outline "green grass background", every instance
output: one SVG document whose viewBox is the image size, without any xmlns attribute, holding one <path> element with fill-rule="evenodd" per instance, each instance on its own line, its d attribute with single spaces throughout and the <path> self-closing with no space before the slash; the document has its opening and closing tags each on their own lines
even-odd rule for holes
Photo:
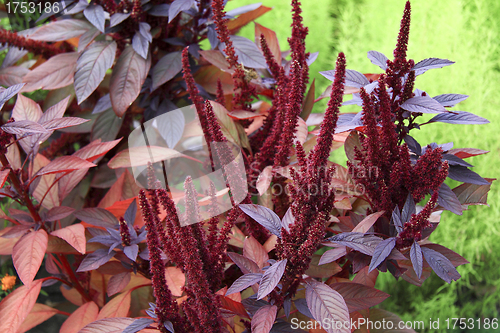
<svg viewBox="0 0 500 333">
<path fill-rule="evenodd" d="M 434 1 L 414 0 L 412 4 L 412 21 L 408 56 L 418 61 L 425 58 L 435 57 L 453 60 L 457 64 L 441 69 L 434 69 L 417 78 L 416 87 L 426 91 L 432 96 L 445 93 L 457 93 L 471 95 L 454 109 L 468 111 L 489 119 L 491 123 L 487 125 L 469 125 L 429 124 L 412 133 L 422 145 L 433 142 L 442 143 L 453 141 L 455 148 L 468 147 L 490 150 L 489 154 L 468 159 L 476 167 L 472 169 L 484 177 L 500 178 L 500 96 L 498 91 L 500 87 L 500 0 L 482 0 L 470 1 L 450 0 Z M 461 317 L 474 319 L 500 317 L 500 235 L 499 182 L 494 182 L 488 198 L 490 207 L 481 206 L 473 207 L 460 216 L 444 211 L 439 227 L 430 240 L 450 248 L 472 262 L 457 269 L 463 277 L 457 282 L 446 284 L 434 274 L 420 288 L 409 284 L 403 280 L 397 281 L 389 274 L 381 274 L 376 287 L 392 295 L 380 307 L 396 313 L 406 320 L 424 320 L 427 324 L 430 318 L 440 318 L 441 326 L 440 332 L 447 332 L 442 323 L 446 318 Z M 311 76 L 317 79 L 316 97 L 330 83 L 317 72 L 333 69 L 336 56 L 340 50 L 346 54 L 348 68 L 364 72 L 381 72 L 366 57 L 367 51 L 374 50 L 382 52 L 390 58 L 395 45 L 405 0 L 303 0 L 304 24 L 310 28 L 306 42 L 308 51 L 319 51 L 319 58 L 311 67 Z M 263 4 L 275 9 L 257 20 L 261 24 L 276 31 L 282 49 L 288 49 L 287 42 L 291 23 L 289 1 L 281 0 L 262 0 Z M 229 9 L 256 2 L 248 0 L 233 0 L 228 3 Z M 242 31 L 243 35 L 253 39 L 253 24 Z M 334 156 L 336 162 L 344 164 L 345 156 L 341 151 Z M 317 103 L 313 112 L 324 112 L 324 104 Z M 340 111 L 357 111 L 356 107 L 348 107 Z"/>
</svg>

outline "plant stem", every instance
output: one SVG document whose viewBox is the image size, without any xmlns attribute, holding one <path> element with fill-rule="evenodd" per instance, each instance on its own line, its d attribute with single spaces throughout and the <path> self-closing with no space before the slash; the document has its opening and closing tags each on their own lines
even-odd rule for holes
<svg viewBox="0 0 500 333">
<path fill-rule="evenodd" d="M 84 297 L 86 301 L 92 301 L 91 297 L 88 294 L 83 288 L 80 284 L 76 276 L 70 266 L 65 256 L 61 254 L 56 254 L 63 265 L 65 270 L 68 275 L 73 287 Z"/>
<path fill-rule="evenodd" d="M 28 194 L 14 172 L 14 169 L 9 175 L 9 180 L 16 190 L 21 197 L 24 203 L 28 209 L 31 215 L 36 223 L 41 223 L 42 220 L 38 212 L 35 208 Z M 0 161 L 4 167 L 9 167 L 10 169 L 10 164 L 7 158 L 4 153 L 0 153 Z"/>
</svg>

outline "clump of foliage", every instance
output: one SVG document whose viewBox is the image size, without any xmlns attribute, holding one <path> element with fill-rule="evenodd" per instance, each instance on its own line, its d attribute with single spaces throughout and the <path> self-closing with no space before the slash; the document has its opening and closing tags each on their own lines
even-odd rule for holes
<svg viewBox="0 0 500 333">
<path fill-rule="evenodd" d="M 334 70 L 321 73 L 334 82 L 321 97 L 330 97 L 324 114 L 310 114 L 315 100 L 314 81 L 309 87 L 309 66 L 315 57 L 304 48 L 308 29 L 302 25 L 300 2 L 292 0 L 292 32 L 289 41 L 290 51 L 281 51 L 275 32 L 255 23 L 256 43 L 234 35 L 239 29 L 270 9 L 262 6 L 250 6 L 225 14 L 223 1 L 176 0 L 170 3 L 97 1 L 68 7 L 68 16 L 20 33 L 0 30 L 0 42 L 10 47 L 0 73 L 1 83 L 10 87 L 0 91 L 0 103 L 10 119 L 0 127 L 1 196 L 10 198 L 11 209 L 1 217 L 12 224 L 1 232 L 0 253 L 10 255 L 22 284 L 1 302 L 0 328 L 7 332 L 26 331 L 59 311 L 35 302 L 42 286 L 61 281 L 61 293 L 78 307 L 61 327 L 61 332 L 149 331 L 174 332 L 295 332 L 294 319 L 303 330 L 321 324 L 326 332 L 350 332 L 360 320 L 387 321 L 397 328 L 400 321 L 394 314 L 371 308 L 390 296 L 374 288 L 379 270 L 420 286 L 433 272 L 448 283 L 461 277 L 455 267 L 467 263 L 463 257 L 427 239 L 439 224 L 440 211 L 448 210 L 460 215 L 470 205 L 485 204 L 492 180 L 474 173 L 464 158 L 487 153 L 476 148 L 453 148 L 451 143 L 421 145 L 408 133 L 430 123 L 483 124 L 489 121 L 468 112 L 446 110 L 468 97 L 451 93 L 432 97 L 414 87 L 415 78 L 428 70 L 453 64 L 447 59 L 429 58 L 416 63 L 406 57 L 410 26 L 410 2 L 406 3 L 393 61 L 377 51 L 369 51 L 368 58 L 385 72 L 365 75 L 346 68 L 346 57 L 340 52 Z M 209 205 L 212 212 L 217 212 L 219 192 L 198 193 L 192 177 L 185 178 L 183 193 L 158 180 L 153 159 L 130 160 L 137 148 L 118 140 L 161 114 L 168 119 L 168 127 L 156 126 L 169 148 L 155 147 L 153 152 L 169 163 L 183 142 L 197 136 L 216 146 L 200 163 L 209 172 L 217 159 L 225 165 L 235 158 L 227 142 L 239 147 L 247 177 L 223 171 L 228 183 L 248 186 L 248 193 L 238 205 L 234 193 L 227 192 L 233 208 L 201 223 L 184 223 L 199 219 L 200 205 Z M 175 110 L 193 102 L 200 130 L 185 130 Z M 344 146 L 348 161 L 347 169 L 329 160 L 331 151 Z M 147 169 L 147 185 L 144 190 L 127 168 L 141 166 Z M 19 93 L 39 89 L 51 90 L 41 105 Z M 339 114 L 342 104 L 359 104 L 363 109 L 355 114 Z M 34 279 L 44 259 L 49 277 Z M 447 177 L 464 183 L 451 190 L 444 182 Z M 200 50 L 199 43 L 208 37 L 212 50 Z M 39 57 L 27 62 L 23 48 Z M 419 120 L 424 113 L 437 114 L 428 121 Z M 344 94 L 353 94 L 353 99 L 343 103 Z M 179 199 L 185 203 L 185 211 L 178 210 Z M 16 103 L 6 103 L 17 94 Z"/>
</svg>

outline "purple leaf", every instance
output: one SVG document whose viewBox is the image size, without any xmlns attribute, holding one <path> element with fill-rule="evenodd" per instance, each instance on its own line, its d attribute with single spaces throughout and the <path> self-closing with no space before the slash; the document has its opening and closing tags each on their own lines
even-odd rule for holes
<svg viewBox="0 0 500 333">
<path fill-rule="evenodd" d="M 320 259 L 318 264 L 320 265 L 327 264 L 336 260 L 342 257 L 347 253 L 346 250 L 345 246 L 341 246 L 343 247 L 339 247 L 332 249 L 328 250 L 324 252 Z"/>
<path fill-rule="evenodd" d="M 154 319 L 144 318 L 140 318 L 138 319 L 137 319 L 128 326 L 123 331 L 122 333 L 135 333 L 147 327 L 151 324 L 154 323 Z"/>
<path fill-rule="evenodd" d="M 93 112 L 92 110 L 92 114 L 95 114 L 103 112 L 111 108 L 112 108 L 112 106 L 109 93 L 105 95 L 99 99 L 95 106 Z"/>
<path fill-rule="evenodd" d="M 401 220 L 402 224 L 409 221 L 412 215 L 416 213 L 416 208 L 415 203 L 411 195 L 412 194 L 408 194 L 406 201 L 401 212 Z"/>
<path fill-rule="evenodd" d="M 286 267 L 287 259 L 283 259 L 285 260 L 278 261 L 271 266 L 267 269 L 262 277 L 257 295 L 257 299 L 259 300 L 263 298 L 273 291 L 280 281 Z"/>
<path fill-rule="evenodd" d="M 80 53 L 86 49 L 87 47 L 100 33 L 95 27 L 92 27 L 79 38 L 78 45 L 78 50 L 77 48 L 78 53 Z"/>
<path fill-rule="evenodd" d="M 114 13 L 110 18 L 110 27 L 113 27 L 119 24 L 128 18 L 131 14 L 132 13 Z"/>
<path fill-rule="evenodd" d="M 241 36 L 237 36 L 231 35 L 230 38 L 233 44 L 235 51 L 240 63 L 246 67 L 255 68 L 267 68 L 266 61 L 262 53 L 256 45 L 256 44 L 249 39 Z M 219 45 L 219 49 L 223 52 L 225 46 L 224 42 Z"/>
<path fill-rule="evenodd" d="M 391 237 L 380 242 L 375 249 L 371 262 L 370 261 L 369 272 L 370 272 L 378 267 L 391 253 L 396 243 L 396 239 L 395 237 Z"/>
<path fill-rule="evenodd" d="M 113 70 L 110 81 L 110 96 L 113 107 L 113 110 L 118 117 L 122 117 L 131 104 L 135 101 L 139 94 L 148 74 L 151 64 L 151 55 L 146 60 L 136 52 L 132 46 L 127 46 L 118 59 Z"/>
<path fill-rule="evenodd" d="M 363 87 L 371 83 L 370 82 L 362 73 L 361 73 L 357 71 L 347 69 L 346 72 L 345 81 L 345 85 L 347 86 L 359 88 Z"/>
<path fill-rule="evenodd" d="M 391 221 L 394 225 L 398 233 L 402 231 L 403 229 L 403 224 L 401 220 L 401 214 L 397 205 L 396 206 L 392 213 Z"/>
<path fill-rule="evenodd" d="M 45 133 L 50 132 L 46 128 L 39 124 L 35 122 L 28 120 L 21 120 L 7 123 L 0 127 L 3 131 L 10 134 L 21 135 L 27 135 L 37 133 Z"/>
<path fill-rule="evenodd" d="M 418 97 L 414 97 L 407 100 L 400 106 L 403 109 L 411 112 L 424 113 L 437 113 L 448 112 L 440 103 L 428 96 L 420 96 Z"/>
<path fill-rule="evenodd" d="M 364 254 L 371 256 L 374 254 L 375 249 L 382 239 L 378 237 L 373 235 L 356 232 L 346 232 L 344 233 L 338 234 L 327 239 L 325 241 L 333 242 L 337 244 L 349 247 Z"/>
<path fill-rule="evenodd" d="M 67 128 L 68 127 L 77 126 L 87 122 L 91 120 L 75 117 L 64 117 L 62 118 L 58 118 L 49 120 L 45 122 L 40 122 L 41 125 L 49 131 L 53 131 L 59 129 Z M 42 140 L 40 141 L 44 141 L 46 140 Z"/>
<path fill-rule="evenodd" d="M 169 18 L 168 23 L 170 23 L 181 11 L 185 11 L 190 9 L 194 4 L 196 0 L 175 0 L 170 4 L 168 16 Z"/>
<path fill-rule="evenodd" d="M 232 252 L 228 252 L 227 254 L 230 258 L 240 269 L 244 274 L 252 273 L 256 273 L 260 272 L 260 270 L 257 264 L 252 260 L 241 255 L 237 253 Z"/>
<path fill-rule="evenodd" d="M 146 59 L 148 54 L 149 48 L 149 43 L 147 39 L 140 33 L 136 32 L 132 40 L 132 46 L 133 48 L 137 53 L 138 54 L 145 59 Z"/>
<path fill-rule="evenodd" d="M 457 165 L 467 167 L 474 167 L 471 164 L 456 156 L 452 154 L 443 154 L 442 157 L 442 159 L 447 161 L 449 165 Z"/>
<path fill-rule="evenodd" d="M 240 204 L 239 207 L 241 210 L 272 233 L 280 238 L 281 238 L 281 220 L 277 214 L 270 209 L 266 207 L 254 204 Z"/>
<path fill-rule="evenodd" d="M 452 111 L 450 112 L 442 113 L 435 116 L 427 122 L 429 123 L 436 122 L 440 122 L 454 124 L 467 124 L 465 125 L 474 124 L 484 124 L 491 123 L 487 119 L 465 111 Z"/>
<path fill-rule="evenodd" d="M 23 49 L 22 50 L 16 47 L 10 47 L 5 57 L 1 66 L 2 69 L 9 67 L 14 64 L 25 55 L 29 52 Z"/>
<path fill-rule="evenodd" d="M 84 20 L 72 19 L 65 19 L 63 20 L 53 21 L 49 23 L 42 26 L 32 33 L 25 37 L 36 40 L 54 42 L 67 40 L 76 37 L 80 36 L 93 27 Z"/>
<path fill-rule="evenodd" d="M 414 138 L 409 135 L 406 135 L 404 138 L 405 143 L 407 144 L 410 151 L 420 156 L 422 154 L 422 150 L 421 146 Z"/>
<path fill-rule="evenodd" d="M 79 57 L 77 61 L 74 84 L 76 96 L 78 100 L 78 104 L 81 104 L 97 88 L 104 78 L 107 70 L 113 66 L 114 61 L 117 48 L 117 44 L 114 41 L 110 43 L 106 42 L 96 42 L 87 47 Z"/>
<path fill-rule="evenodd" d="M 354 70 L 346 70 L 345 85 L 347 86 L 359 88 L 366 86 L 366 85 L 370 84 L 369 80 L 361 73 Z M 329 70 L 331 71 L 325 71 L 319 73 L 331 81 L 335 81 L 335 70 Z"/>
<path fill-rule="evenodd" d="M 446 282 L 450 284 L 452 280 L 457 281 L 461 276 L 455 268 L 448 258 L 447 258 L 442 254 L 436 251 L 426 247 L 422 247 L 421 250 L 426 260 L 430 266 L 438 276 Z"/>
<path fill-rule="evenodd" d="M 252 285 L 261 281 L 263 274 L 261 273 L 250 273 L 242 276 L 237 279 L 227 291 L 225 295 L 229 295 L 234 293 L 239 292 L 247 288 Z"/>
<path fill-rule="evenodd" d="M 319 53 L 320 52 L 314 52 L 309 55 L 309 56 L 306 60 L 307 65 L 309 66 L 315 62 L 318 57 Z"/>
<path fill-rule="evenodd" d="M 87 271 L 94 270 L 98 268 L 109 261 L 116 253 L 114 250 L 109 253 L 106 249 L 99 249 L 94 252 L 86 256 L 81 263 L 76 272 L 82 272 Z"/>
<path fill-rule="evenodd" d="M 450 165 L 448 172 L 448 177 L 455 180 L 462 182 L 474 184 L 479 185 L 489 185 L 490 183 L 479 175 L 473 171 L 465 167 L 461 166 L 454 165 Z"/>
<path fill-rule="evenodd" d="M 314 318 L 310 311 L 305 298 L 303 299 L 298 299 L 294 300 L 294 304 L 299 312 L 304 315 L 312 319 L 314 319 Z"/>
<path fill-rule="evenodd" d="M 421 75 L 422 74 L 426 72 L 427 70 L 436 68 L 440 68 L 454 64 L 455 62 L 451 61 L 447 59 L 433 58 L 429 58 L 422 60 L 416 64 L 415 65 L 411 70 L 415 71 L 415 76 Z"/>
<path fill-rule="evenodd" d="M 104 32 L 105 20 L 105 16 L 103 7 L 99 5 L 94 4 L 86 7 L 83 13 L 90 23 L 96 27 L 99 31 Z"/>
<path fill-rule="evenodd" d="M 124 247 L 123 251 L 126 256 L 131 260 L 135 262 L 137 258 L 138 252 L 139 249 L 137 244 L 132 244 L 134 245 L 126 246 Z"/>
<path fill-rule="evenodd" d="M 387 61 L 388 59 L 384 54 L 377 51 L 369 51 L 368 54 L 368 58 L 373 64 L 378 66 L 383 70 L 385 71 L 387 68 Z"/>
<path fill-rule="evenodd" d="M 285 314 L 287 318 L 290 316 L 291 308 L 291 304 L 292 302 L 290 297 L 286 297 L 283 303 L 283 307 Z"/>
<path fill-rule="evenodd" d="M 343 297 L 339 293 L 323 283 L 312 280 L 306 284 L 306 299 L 308 307 L 312 315 L 315 320 L 322 323 L 327 322 L 331 323 L 330 327 L 326 326 L 322 327 L 329 333 L 350 333 L 350 327 L 344 323 L 349 323 L 349 311 Z"/>
<path fill-rule="evenodd" d="M 4 104 L 14 96 L 24 87 L 25 83 L 21 83 L 0 91 L 0 110 L 2 109 Z"/>
<path fill-rule="evenodd" d="M 182 56 L 181 52 L 173 52 L 166 55 L 160 59 L 154 67 L 152 71 L 152 86 L 151 90 L 153 91 L 163 84 L 169 81 L 177 75 L 182 69 Z"/>
<path fill-rule="evenodd" d="M 410 252 L 410 258 L 415 272 L 419 280 L 421 277 L 423 266 L 423 264 L 422 251 L 419 245 L 416 241 L 414 241 L 411 247 Z"/>
<path fill-rule="evenodd" d="M 155 5 L 148 10 L 148 14 L 152 16 L 161 17 L 168 17 L 168 14 L 170 5 L 168 4 L 157 4 L 159 5 Z"/>
<path fill-rule="evenodd" d="M 456 94 L 443 94 L 435 96 L 432 98 L 437 101 L 442 105 L 446 107 L 453 107 L 457 104 L 465 100 L 469 97 L 468 95 Z"/>
<path fill-rule="evenodd" d="M 174 333 L 175 333 L 172 322 L 168 321 L 167 321 L 163 323 L 163 325 L 169 332 Z"/>
<path fill-rule="evenodd" d="M 96 226 L 103 227 L 114 228 L 118 223 L 118 221 L 114 215 L 110 212 L 105 209 L 101 208 L 86 208 L 73 213 L 75 217 L 85 222 Z"/>
<path fill-rule="evenodd" d="M 109 297 L 118 293 L 124 289 L 127 286 L 131 279 L 131 272 L 127 271 L 111 276 L 107 284 L 107 293 Z"/>
<path fill-rule="evenodd" d="M 181 110 L 177 109 L 166 113 L 160 116 L 156 117 L 156 122 L 160 135 L 163 137 L 169 148 L 173 149 L 182 137 L 184 131 L 185 123 L 184 113 Z"/>
<path fill-rule="evenodd" d="M 128 227 L 133 227 L 134 222 L 136 217 L 137 209 L 136 199 L 134 199 L 129 206 L 124 214 L 124 218 L 127 223 L 130 226 Z"/>
<path fill-rule="evenodd" d="M 47 221 L 54 221 L 62 219 L 68 216 L 75 211 L 75 209 L 70 207 L 60 206 L 56 206 L 58 207 L 54 207 L 48 211 L 46 215 L 44 220 Z"/>
</svg>

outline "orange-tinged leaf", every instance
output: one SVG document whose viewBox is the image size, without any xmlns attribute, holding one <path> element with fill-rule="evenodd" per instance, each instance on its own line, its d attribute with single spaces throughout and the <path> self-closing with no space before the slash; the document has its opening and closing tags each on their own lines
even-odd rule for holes
<svg viewBox="0 0 500 333">
<path fill-rule="evenodd" d="M 263 268 L 269 258 L 267 252 L 264 248 L 254 237 L 251 236 L 244 239 L 243 252 L 244 257 L 250 259 L 256 263 L 261 270 Z"/>
<path fill-rule="evenodd" d="M 266 333 L 270 332 L 276 318 L 277 310 L 277 306 L 273 305 L 265 305 L 258 309 L 252 318 L 251 324 L 252 332 Z"/>
<path fill-rule="evenodd" d="M 253 21 L 259 17 L 263 15 L 272 9 L 273 8 L 262 6 L 259 7 L 251 11 L 244 13 L 240 15 L 235 19 L 230 21 L 227 23 L 227 27 L 230 31 L 231 34 L 234 34 L 238 30 L 249 23 Z"/>
<path fill-rule="evenodd" d="M 70 172 L 76 170 L 93 167 L 97 165 L 92 163 L 78 157 L 74 156 L 62 156 L 57 158 L 41 169 L 37 173 L 35 176 L 64 172 Z"/>
<path fill-rule="evenodd" d="M 5 169 L 7 170 L 0 171 L 0 187 L 1 189 L 4 185 L 9 175 L 10 171 L 10 169 Z"/>
<path fill-rule="evenodd" d="M 71 225 L 67 227 L 53 231 L 51 234 L 65 240 L 69 244 L 75 248 L 76 250 L 82 254 L 85 254 L 86 246 L 85 229 L 82 224 L 78 223 L 78 224 Z"/>
<path fill-rule="evenodd" d="M 308 134 L 308 127 L 305 121 L 300 117 L 297 117 L 298 121 L 297 125 L 295 129 L 294 138 L 294 143 L 298 141 L 302 144 L 306 141 Z"/>
<path fill-rule="evenodd" d="M 234 313 L 240 316 L 245 318 L 249 318 L 249 316 L 245 308 L 242 303 L 238 302 L 237 302 L 226 296 L 220 295 L 219 296 L 220 301 L 221 299 L 221 304 L 223 309 L 229 310 Z"/>
<path fill-rule="evenodd" d="M 71 314 L 61 326 L 60 333 L 76 333 L 80 331 L 84 327 L 90 323 L 96 320 L 99 312 L 99 308 L 93 301 L 86 303 L 81 306 Z"/>
<path fill-rule="evenodd" d="M 131 290 L 122 293 L 115 297 L 104 306 L 99 313 L 97 319 L 109 318 L 118 317 L 126 317 L 129 311 L 131 302 Z"/>
<path fill-rule="evenodd" d="M 136 320 L 133 318 L 129 318 L 123 317 L 125 318 L 107 318 L 98 320 L 91 323 L 86 326 L 77 333 L 121 333 L 131 324 Z"/>
<path fill-rule="evenodd" d="M 43 113 L 41 107 L 31 99 L 19 93 L 18 95 L 16 103 L 12 112 L 12 116 L 16 121 L 25 120 L 29 120 L 34 122 L 38 122 L 41 117 Z"/>
<path fill-rule="evenodd" d="M 74 74 L 78 57 L 77 51 L 55 55 L 23 77 L 23 82 L 27 83 L 21 91 L 24 92 L 29 92 L 41 89 L 52 90 L 67 86 L 73 83 Z"/>
<path fill-rule="evenodd" d="M 183 291 L 182 289 L 185 284 L 185 276 L 183 272 L 177 267 L 167 267 L 165 271 L 165 277 L 168 287 L 173 295 L 176 296 L 182 296 Z"/>
<path fill-rule="evenodd" d="M 281 64 L 281 60 L 282 58 L 278 40 L 276 33 L 272 30 L 265 27 L 255 22 L 254 21 L 255 27 L 255 39 L 260 49 L 260 43 L 261 35 L 264 35 L 264 37 L 270 50 L 274 57 L 275 61 L 279 64 Z"/>
<path fill-rule="evenodd" d="M 109 207 L 120 201 L 121 201 L 137 197 L 141 188 L 137 184 L 134 178 L 127 169 L 122 174 L 109 190 L 101 201 L 99 202 L 98 207 L 105 208 Z M 136 216 L 142 214 L 137 214 Z"/>
<path fill-rule="evenodd" d="M 50 307 L 44 304 L 36 303 L 35 304 L 21 326 L 17 331 L 17 333 L 21 333 L 25 332 L 38 325 L 44 322 L 50 318 L 58 312 L 58 310 Z"/>
<path fill-rule="evenodd" d="M 252 119 L 260 117 L 262 117 L 262 115 L 258 113 L 242 110 L 238 110 L 234 111 L 228 112 L 228 116 L 236 120 Z"/>
<path fill-rule="evenodd" d="M 19 287 L 11 293 L 0 302 L 0 332 L 5 333 L 16 333 L 18 329 L 19 329 L 33 307 L 40 292 L 42 281 L 38 280 L 32 283 L 31 288 L 24 286 Z"/>
<path fill-rule="evenodd" d="M 314 105 L 315 93 L 315 79 L 313 79 L 313 81 L 305 98 L 304 101 L 303 109 L 300 115 L 300 117 L 306 121 L 307 121 L 312 111 Z"/>
<path fill-rule="evenodd" d="M 14 245 L 16 244 L 20 237 L 12 238 L 8 238 L 0 237 L 0 255 L 11 255 L 13 250 Z"/>
<path fill-rule="evenodd" d="M 217 67 L 212 65 L 210 66 L 202 66 L 194 75 L 196 82 L 202 86 L 208 92 L 212 94 L 216 94 L 217 90 L 217 82 L 219 78 L 221 82 L 224 94 L 229 94 L 233 93 L 234 86 L 231 74 L 222 71 Z"/>
<path fill-rule="evenodd" d="M 229 63 L 223 54 L 218 50 L 207 50 L 203 51 L 199 51 L 199 52 L 203 57 L 205 59 L 210 63 L 218 68 L 223 71 L 231 74 L 234 72 L 234 68 L 229 69 L 230 65 Z"/>
<path fill-rule="evenodd" d="M 378 218 L 384 214 L 384 210 L 379 212 L 371 214 L 362 220 L 351 232 L 355 232 L 366 233 L 377 220 Z"/>
<path fill-rule="evenodd" d="M 48 236 L 45 230 L 41 229 L 40 230 L 27 233 L 14 245 L 12 256 L 13 262 L 20 279 L 25 285 L 29 287 L 33 281 L 42 263 L 48 244 Z"/>
<path fill-rule="evenodd" d="M 100 157 L 105 155 L 108 151 L 114 148 L 122 139 L 121 138 L 116 140 L 107 142 L 100 142 L 100 140 L 96 140 L 90 143 L 86 146 L 76 151 L 73 155 L 81 158 L 91 162 L 96 159 Z"/>
<path fill-rule="evenodd" d="M 340 293 L 344 299 L 347 306 L 350 312 L 358 311 L 360 310 L 367 309 L 380 303 L 390 296 L 390 295 L 374 288 L 359 284 L 350 282 L 345 282 L 343 283 L 335 283 L 330 285 L 330 287 Z"/>
<path fill-rule="evenodd" d="M 73 304 L 79 306 L 83 305 L 85 302 L 85 300 L 81 294 L 74 288 L 68 289 L 63 285 L 60 285 L 60 290 L 62 294 L 65 298 L 67 300 Z"/>
<path fill-rule="evenodd" d="M 150 146 L 146 147 L 132 147 L 119 152 L 108 162 L 108 166 L 112 169 L 133 167 L 147 165 L 149 162 L 154 163 L 173 158 L 180 157 L 192 158 L 179 152 L 169 148 L 156 146 Z"/>
<path fill-rule="evenodd" d="M 354 277 L 352 281 L 356 283 L 362 284 L 370 287 L 374 287 L 378 276 L 379 272 L 378 270 L 374 270 L 370 272 L 368 272 L 369 270 L 369 266 L 362 268 Z"/>
<path fill-rule="evenodd" d="M 267 191 L 270 185 L 273 178 L 272 166 L 266 166 L 263 170 L 259 175 L 257 179 L 256 186 L 256 187 L 258 191 L 261 196 Z"/>
</svg>

